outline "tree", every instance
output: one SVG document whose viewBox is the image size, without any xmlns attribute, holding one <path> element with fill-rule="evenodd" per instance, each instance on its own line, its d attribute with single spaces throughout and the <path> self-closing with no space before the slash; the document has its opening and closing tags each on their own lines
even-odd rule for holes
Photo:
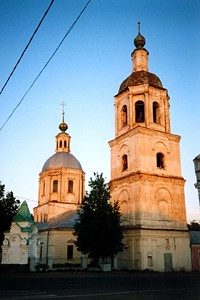
<svg viewBox="0 0 200 300">
<path fill-rule="evenodd" d="M 123 236 L 123 230 L 120 224 L 121 218 L 121 214 L 119 210 L 118 202 L 110 203 L 110 195 L 109 186 L 105 183 L 105 179 L 103 178 L 103 174 L 94 173 L 95 179 L 90 178 L 89 187 L 91 188 L 90 193 L 86 192 L 86 195 L 82 204 L 78 212 L 78 220 L 77 220 L 74 228 L 75 230 L 74 235 L 78 238 L 75 242 L 77 249 L 95 261 L 98 261 L 99 257 L 104 259 L 107 257 L 111 257 L 115 254 L 122 251 L 124 246 L 122 242 Z"/>
<path fill-rule="evenodd" d="M 195 220 L 193 220 L 193 221 L 187 224 L 189 231 L 200 231 L 200 222 L 199 222 Z"/>
<path fill-rule="evenodd" d="M 4 235 L 3 233 L 10 228 L 12 220 L 14 216 L 18 211 L 20 203 L 20 201 L 16 199 L 13 195 L 13 192 L 7 192 L 5 196 L 5 185 L 2 185 L 0 182 L 0 245 L 2 245 Z M 0 250 L 1 252 L 1 247 Z"/>
</svg>

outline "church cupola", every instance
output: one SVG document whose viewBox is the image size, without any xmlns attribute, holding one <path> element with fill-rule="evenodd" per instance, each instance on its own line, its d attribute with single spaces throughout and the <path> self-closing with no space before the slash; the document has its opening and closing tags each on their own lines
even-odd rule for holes
<svg viewBox="0 0 200 300">
<path fill-rule="evenodd" d="M 144 47 L 146 42 L 144 36 L 140 32 L 140 24 L 138 21 L 138 33 L 134 41 L 135 48 L 131 55 L 132 59 L 132 72 L 120 85 L 118 93 L 115 97 L 115 103 L 116 137 L 124 134 L 137 127 L 142 127 L 170 133 L 169 103 L 168 91 L 163 86 L 161 81 L 158 76 L 148 71 L 148 58 L 149 52 Z"/>
<path fill-rule="evenodd" d="M 39 175 L 38 206 L 34 208 L 34 217 L 35 221 L 45 222 L 58 215 L 67 211 L 76 210 L 82 202 L 85 194 L 85 174 L 80 163 L 72 153 L 70 153 L 70 136 L 67 132 L 68 126 L 64 119 L 64 103 L 62 103 L 63 107 L 62 116 L 62 121 L 59 126 L 60 132 L 56 136 L 56 152 L 46 160 Z"/>
<path fill-rule="evenodd" d="M 63 105 L 63 110 L 62 114 L 63 116 L 61 124 L 60 122 L 59 128 L 61 131 L 56 137 L 56 152 L 70 152 L 70 141 L 71 137 L 70 136 L 66 131 L 68 129 L 68 125 L 65 123 L 64 118 L 65 113 L 64 110 L 64 103 Z"/>
<path fill-rule="evenodd" d="M 145 39 L 140 33 L 140 22 L 138 22 L 138 34 L 136 38 L 134 40 L 134 44 L 136 48 L 132 53 L 132 60 L 133 66 L 132 70 L 133 72 L 140 71 L 148 71 L 148 56 L 149 52 L 144 48 L 145 42 L 146 44 Z"/>
</svg>

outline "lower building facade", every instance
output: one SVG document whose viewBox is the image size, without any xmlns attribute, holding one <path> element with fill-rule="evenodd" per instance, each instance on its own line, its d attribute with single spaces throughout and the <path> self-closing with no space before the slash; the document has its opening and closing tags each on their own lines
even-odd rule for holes
<svg viewBox="0 0 200 300">
<path fill-rule="evenodd" d="M 123 252 L 118 254 L 117 258 L 118 264 L 118 269 L 124 269 L 147 270 L 163 272 L 182 271 L 191 271 L 191 254 L 189 242 L 189 235 L 187 231 L 159 230 L 130 228 L 126 228 L 124 238 L 124 244 L 125 244 Z"/>
</svg>

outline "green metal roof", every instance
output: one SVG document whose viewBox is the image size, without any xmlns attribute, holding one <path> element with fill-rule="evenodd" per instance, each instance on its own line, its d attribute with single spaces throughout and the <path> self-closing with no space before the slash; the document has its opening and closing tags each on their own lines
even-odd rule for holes
<svg viewBox="0 0 200 300">
<path fill-rule="evenodd" d="M 18 212 L 13 218 L 13 222 L 33 222 L 34 220 L 32 214 L 30 212 L 26 201 L 24 201 L 21 206 Z"/>
</svg>

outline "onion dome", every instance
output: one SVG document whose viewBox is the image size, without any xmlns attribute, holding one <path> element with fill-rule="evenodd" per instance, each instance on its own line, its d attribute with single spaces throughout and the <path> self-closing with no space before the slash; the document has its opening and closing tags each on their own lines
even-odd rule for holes
<svg viewBox="0 0 200 300">
<path fill-rule="evenodd" d="M 60 122 L 59 128 L 63 134 L 68 128 L 68 126 L 64 121 L 64 117 L 63 116 L 63 121 L 61 124 Z"/>
<path fill-rule="evenodd" d="M 65 113 L 64 110 L 64 105 L 65 105 L 63 101 L 61 104 L 63 107 L 62 115 L 63 115 L 62 121 L 59 126 L 59 130 L 60 129 L 62 133 L 66 133 L 64 132 L 68 129 L 68 125 L 65 123 L 64 118 Z"/>
<path fill-rule="evenodd" d="M 134 40 L 134 44 L 137 49 L 139 49 L 143 48 L 146 42 L 145 43 L 145 39 L 140 33 L 140 22 L 138 22 L 138 34 L 136 38 Z"/>
</svg>

